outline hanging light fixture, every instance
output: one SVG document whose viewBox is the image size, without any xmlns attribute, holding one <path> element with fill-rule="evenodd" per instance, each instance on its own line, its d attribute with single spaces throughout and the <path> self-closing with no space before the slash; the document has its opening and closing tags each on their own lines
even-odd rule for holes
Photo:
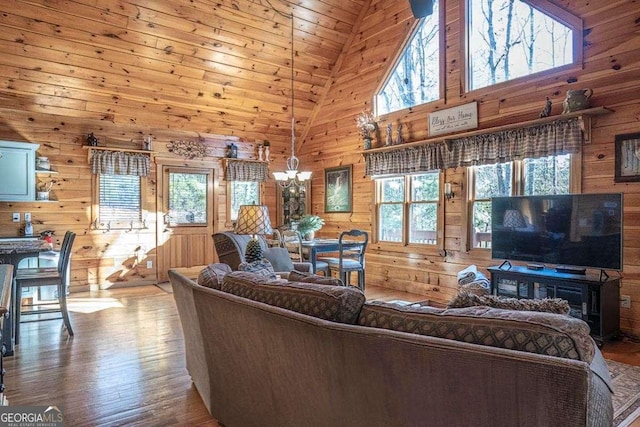
<svg viewBox="0 0 640 427">
<path fill-rule="evenodd" d="M 292 11 L 290 16 L 291 20 L 291 155 L 287 160 L 287 170 L 282 172 L 272 172 L 277 183 L 283 188 L 288 188 L 294 185 L 299 186 L 304 185 L 304 182 L 310 179 L 312 172 L 308 171 L 299 171 L 299 160 L 295 155 L 295 138 L 294 91 L 294 57 L 295 53 L 294 48 L 294 15 Z M 276 10 L 276 12 L 284 16 L 288 16 L 283 14 Z"/>
</svg>

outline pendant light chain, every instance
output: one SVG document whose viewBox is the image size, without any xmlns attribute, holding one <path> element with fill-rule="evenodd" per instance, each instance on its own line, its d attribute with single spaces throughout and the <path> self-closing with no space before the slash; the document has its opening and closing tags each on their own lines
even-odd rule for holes
<svg viewBox="0 0 640 427">
<path fill-rule="evenodd" d="M 294 86 L 294 29 L 294 15 L 292 11 L 291 18 L 291 116 L 292 148 L 292 156 L 295 156 L 295 128 L 294 130 L 295 122 L 295 106 L 294 99 L 295 101 Z"/>
<path fill-rule="evenodd" d="M 298 187 L 311 178 L 311 172 L 298 172 L 299 160 L 295 155 L 295 146 L 296 142 L 295 127 L 295 66 L 294 30 L 295 26 L 293 7 L 292 8 L 291 14 L 286 14 L 280 11 L 273 6 L 270 0 L 266 0 L 270 7 L 278 14 L 286 18 L 291 19 L 291 42 L 290 51 L 291 59 L 290 63 L 291 69 L 291 79 L 290 83 L 291 97 L 291 155 L 287 160 L 287 172 L 273 172 L 275 179 L 281 187 L 286 188 L 294 184 Z"/>
</svg>

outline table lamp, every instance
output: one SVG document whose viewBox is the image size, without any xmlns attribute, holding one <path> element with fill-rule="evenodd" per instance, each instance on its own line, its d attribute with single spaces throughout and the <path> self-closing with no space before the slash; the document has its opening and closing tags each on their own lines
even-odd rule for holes
<svg viewBox="0 0 640 427">
<path fill-rule="evenodd" d="M 242 205 L 239 209 L 238 217 L 235 228 L 235 233 L 243 235 L 253 235 L 247 244 L 245 255 L 245 261 L 248 263 L 261 260 L 263 256 L 263 250 L 256 236 L 270 234 L 273 232 L 270 220 L 267 206 L 261 205 Z"/>
</svg>

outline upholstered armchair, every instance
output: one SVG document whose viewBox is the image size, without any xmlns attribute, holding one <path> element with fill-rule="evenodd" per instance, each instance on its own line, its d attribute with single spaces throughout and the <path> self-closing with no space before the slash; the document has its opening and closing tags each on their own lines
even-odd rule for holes
<svg viewBox="0 0 640 427">
<path fill-rule="evenodd" d="M 236 234 L 230 231 L 213 234 L 214 243 L 218 257 L 219 262 L 227 264 L 235 271 L 238 270 L 238 266 L 245 261 L 245 257 L 246 245 L 252 236 Z M 263 250 L 263 255 L 273 266 L 276 273 L 284 278 L 288 277 L 288 273 L 293 270 L 305 272 L 311 272 L 312 267 L 311 263 L 305 262 L 293 262 L 290 257 L 287 249 L 280 247 L 268 247 L 266 240 L 261 236 L 257 236 L 259 242 Z"/>
</svg>

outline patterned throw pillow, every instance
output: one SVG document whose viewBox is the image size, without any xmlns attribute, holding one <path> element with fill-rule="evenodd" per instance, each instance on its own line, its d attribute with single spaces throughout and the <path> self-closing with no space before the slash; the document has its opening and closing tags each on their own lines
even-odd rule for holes
<svg viewBox="0 0 640 427">
<path fill-rule="evenodd" d="M 244 262 L 239 265 L 238 268 L 239 271 L 244 271 L 249 272 L 266 277 L 270 279 L 277 279 L 277 276 L 271 263 L 265 259 L 260 260 L 249 263 Z"/>
<path fill-rule="evenodd" d="M 288 281 L 292 282 L 307 283 L 311 283 L 323 285 L 339 286 L 343 286 L 343 283 L 340 279 L 331 277 L 326 277 L 306 272 L 301 272 L 296 270 L 292 270 L 289 274 Z"/>
<path fill-rule="evenodd" d="M 210 264 L 201 271 L 198 277 L 197 282 L 199 285 L 215 289 L 220 290 L 224 276 L 232 271 L 230 266 L 226 264 L 222 263 L 213 263 L 215 264 Z"/>
<path fill-rule="evenodd" d="M 559 314 L 569 314 L 570 307 L 567 301 L 559 298 L 530 299 L 505 298 L 492 295 L 481 296 L 467 291 L 461 290 L 448 304 L 447 308 L 457 308 L 477 306 L 484 306 L 503 309 L 525 311 L 532 311 L 545 312 Z"/>
</svg>

